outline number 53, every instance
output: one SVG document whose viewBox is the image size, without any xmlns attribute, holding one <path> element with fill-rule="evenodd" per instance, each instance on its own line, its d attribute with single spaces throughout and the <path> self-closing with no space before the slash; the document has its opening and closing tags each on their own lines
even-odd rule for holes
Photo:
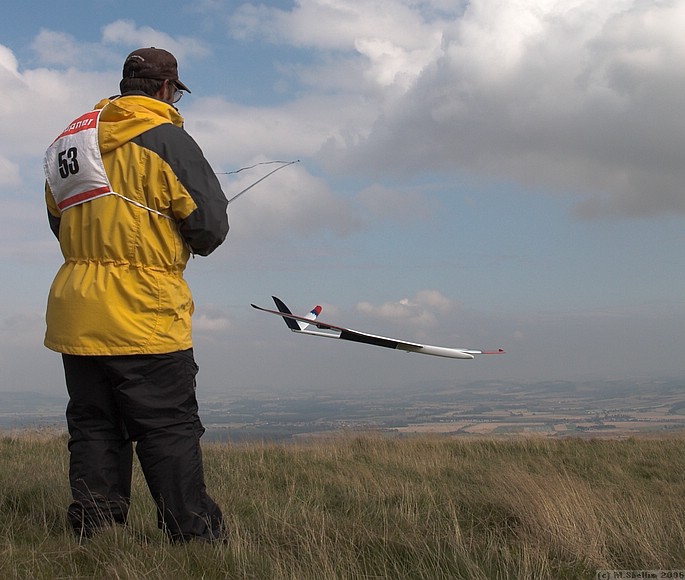
<svg viewBox="0 0 685 580">
<path fill-rule="evenodd" d="M 64 151 L 61 151 L 58 155 L 59 174 L 62 178 L 66 178 L 70 175 L 76 174 L 79 170 L 79 166 L 77 158 L 77 147 L 72 147 Z"/>
</svg>

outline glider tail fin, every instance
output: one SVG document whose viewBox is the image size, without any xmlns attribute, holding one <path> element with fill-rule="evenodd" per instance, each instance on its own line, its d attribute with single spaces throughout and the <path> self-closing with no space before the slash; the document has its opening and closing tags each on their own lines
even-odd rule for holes
<svg viewBox="0 0 685 580">
<path fill-rule="evenodd" d="M 294 331 L 302 331 L 311 326 L 307 323 L 284 316 L 283 319 L 289 328 Z M 286 314 L 292 314 L 292 313 L 282 300 L 274 296 L 272 297 L 279 311 Z M 317 306 L 310 311 L 304 318 L 314 321 L 318 316 L 322 310 L 321 306 Z"/>
</svg>

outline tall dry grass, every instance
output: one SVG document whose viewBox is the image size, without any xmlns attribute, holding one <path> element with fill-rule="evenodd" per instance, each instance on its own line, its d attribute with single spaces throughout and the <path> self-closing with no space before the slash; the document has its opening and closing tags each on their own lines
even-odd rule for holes
<svg viewBox="0 0 685 580">
<path fill-rule="evenodd" d="M 229 544 L 170 546 L 155 527 L 154 508 L 137 469 L 129 526 L 109 528 L 83 545 L 71 536 L 63 513 L 69 500 L 65 437 L 7 436 L 0 440 L 0 578 L 270 578 L 278 579 L 467 578 L 594 578 L 596 569 L 685 569 L 685 439 L 582 440 L 578 439 L 456 440 L 437 438 L 390 438 L 368 434 L 297 444 L 212 444 L 205 447 L 208 488 L 224 509 L 229 531 Z"/>
</svg>

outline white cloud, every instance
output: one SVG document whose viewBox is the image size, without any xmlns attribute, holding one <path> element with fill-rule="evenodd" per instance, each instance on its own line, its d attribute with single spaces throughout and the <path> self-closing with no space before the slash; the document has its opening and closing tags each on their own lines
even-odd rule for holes
<svg viewBox="0 0 685 580">
<path fill-rule="evenodd" d="M 221 316 L 218 317 L 212 316 L 206 313 L 202 313 L 193 317 L 193 330 L 199 333 L 210 333 L 208 334 L 222 333 L 230 329 L 232 325 L 230 321 L 227 317 Z"/>
<path fill-rule="evenodd" d="M 377 176 L 402 170 L 407 174 L 434 169 L 469 172 L 491 179 L 514 181 L 549 193 L 572 193 L 578 201 L 576 212 L 584 216 L 646 216 L 685 212 L 685 170 L 678 155 L 685 145 L 680 109 L 685 98 L 685 73 L 677 64 L 685 59 L 685 2 L 675 0 L 649 4 L 635 0 L 475 0 L 447 11 L 443 2 L 372 2 L 301 0 L 289 11 L 245 4 L 234 13 L 234 29 L 269 41 L 314 48 L 328 56 L 312 64 L 311 75 L 300 68 L 301 79 L 322 80 L 321 91 L 333 85 L 335 75 L 324 74 L 340 66 L 358 82 L 357 94 L 371 98 L 366 113 L 377 107 L 373 124 L 348 128 L 344 137 L 331 137 L 324 152 L 343 171 L 365 170 Z"/>
<path fill-rule="evenodd" d="M 19 78 L 18 67 L 18 62 L 12 50 L 3 45 L 0 45 L 0 73 L 2 76 L 4 82 L 11 76 L 17 79 Z"/>
<path fill-rule="evenodd" d="M 69 69 L 94 69 L 98 70 L 113 69 L 119 74 L 123 63 L 123 57 L 131 50 L 143 46 L 155 46 L 169 50 L 182 63 L 189 58 L 206 56 L 211 52 L 206 44 L 201 40 L 186 36 L 174 36 L 147 26 L 138 26 L 133 20 L 118 20 L 104 26 L 100 42 L 84 42 L 67 33 L 42 28 L 30 45 L 41 65 Z"/>
<path fill-rule="evenodd" d="M 116 44 L 130 47 L 132 50 L 144 46 L 153 46 L 169 50 L 181 64 L 189 57 L 203 56 L 209 54 L 210 50 L 204 42 L 195 38 L 187 36 L 174 36 L 147 26 L 139 26 L 132 20 L 119 20 L 104 26 L 103 31 L 103 43 L 108 44 Z"/>
<path fill-rule="evenodd" d="M 292 232 L 297 231 L 296 239 L 306 236 L 308 232 L 319 232 L 323 230 L 331 230 L 338 235 L 347 235 L 361 226 L 360 222 L 350 207 L 337 198 L 330 189 L 325 181 L 308 173 L 302 166 L 292 165 L 276 173 L 260 184 L 237 199 L 229 208 L 229 215 L 241 224 L 238 230 L 234 232 L 234 241 L 245 239 L 255 239 L 293 238 Z M 240 177 L 224 188 L 229 199 L 269 172 L 262 167 L 257 167 L 254 172 L 239 173 Z"/>
<path fill-rule="evenodd" d="M 416 296 L 416 301 L 418 304 L 444 314 L 453 310 L 455 306 L 454 302 L 440 293 L 439 291 L 433 290 L 420 290 Z"/>
<path fill-rule="evenodd" d="M 348 164 L 373 163 L 375 169 L 401 166 L 415 172 L 423 167 L 443 168 L 456 167 L 497 178 L 511 179 L 539 188 L 566 192 L 575 191 L 591 199 L 581 208 L 585 215 L 605 214 L 642 215 L 685 210 L 682 184 L 685 174 L 677 154 L 685 144 L 678 111 L 685 96 L 685 74 L 672 65 L 685 57 L 681 41 L 667 36 L 674 26 L 644 26 L 643 22 L 676 20 L 685 24 L 683 11 L 625 2 L 603 3 L 603 10 L 588 14 L 596 2 L 577 2 L 573 11 L 563 2 L 517 3 L 518 15 L 510 26 L 506 10 L 496 11 L 490 2 L 474 2 L 461 21 L 455 23 L 443 58 L 435 62 L 401 103 L 379 120 L 366 145 L 349 152 Z M 654 27 L 667 34 L 654 35 Z M 484 16 L 482 6 L 491 8 Z M 382 152 L 392 150 L 392 158 Z"/>
<path fill-rule="evenodd" d="M 89 68 L 102 69 L 113 65 L 121 58 L 109 48 L 93 42 L 87 43 L 78 40 L 71 35 L 61 32 L 46 29 L 42 29 L 30 45 L 42 66 L 54 66 L 66 68 Z"/>
<path fill-rule="evenodd" d="M 42 29 L 32 43 L 32 47 L 37 56 L 42 63 L 50 65 L 57 65 L 68 66 L 74 63 L 83 64 L 78 45 L 74 38 L 68 34 Z M 83 51 L 86 56 L 89 51 Z"/>
<path fill-rule="evenodd" d="M 438 314 L 445 315 L 457 308 L 453 301 L 435 290 L 423 290 L 418 292 L 414 298 L 404 298 L 394 302 L 387 302 L 380 305 L 374 305 L 368 302 L 360 302 L 357 306 L 358 311 L 369 317 L 396 322 L 401 321 L 419 329 L 433 328 L 438 325 Z"/>
<path fill-rule="evenodd" d="M 0 78 L 3 84 L 3 97 L 0 101 L 0 121 L 3 127 L 3 139 L 0 143 L 0 154 L 12 163 L 20 163 L 28 155 L 41 157 L 45 149 L 71 118 L 91 107 L 106 94 L 111 94 L 115 76 L 107 72 L 98 73 L 80 71 L 74 68 L 63 70 L 46 68 L 20 69 L 16 58 L 10 49 L 0 45 Z"/>
<path fill-rule="evenodd" d="M 348 124 L 353 125 L 359 117 L 369 119 L 362 110 L 344 101 L 333 98 L 306 98 L 278 107 L 252 107 L 237 105 L 218 98 L 196 99 L 183 111 L 188 120 L 187 128 L 201 144 L 209 158 L 220 168 L 239 160 L 248 160 L 259 155 L 272 155 L 280 158 L 284 156 L 296 159 L 302 156 L 311 156 L 317 153 L 322 144 L 332 139 L 341 140 L 344 127 Z"/>
<path fill-rule="evenodd" d="M 442 21 L 437 18 L 426 19 L 427 15 L 436 13 L 427 2 L 422 6 L 399 1 L 391 2 L 359 2 L 351 0 L 324 1 L 320 0 L 302 0 L 290 11 L 244 3 L 233 15 L 231 21 L 231 32 L 237 38 L 260 37 L 272 42 L 283 43 L 325 51 L 333 51 L 361 55 L 366 63 L 364 77 L 384 88 L 397 84 L 404 89 L 408 88 L 422 70 L 440 54 Z"/>
</svg>

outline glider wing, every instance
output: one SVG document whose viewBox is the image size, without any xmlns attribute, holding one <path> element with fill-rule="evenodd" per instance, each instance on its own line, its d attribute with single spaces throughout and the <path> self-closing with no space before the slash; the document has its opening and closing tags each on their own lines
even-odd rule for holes
<svg viewBox="0 0 685 580">
<path fill-rule="evenodd" d="M 278 310 L 267 309 L 254 304 L 250 305 L 257 310 L 281 316 L 290 330 L 295 332 L 330 338 L 334 338 L 411 352 L 449 358 L 472 359 L 478 354 L 503 354 L 504 350 L 489 351 L 444 347 L 420 344 L 392 338 L 384 337 L 326 323 L 317 319 L 321 311 L 321 306 L 317 306 L 305 317 L 294 315 L 280 299 L 274 296 L 273 298 Z M 315 326 L 319 330 L 309 330 L 310 326 Z"/>
</svg>

